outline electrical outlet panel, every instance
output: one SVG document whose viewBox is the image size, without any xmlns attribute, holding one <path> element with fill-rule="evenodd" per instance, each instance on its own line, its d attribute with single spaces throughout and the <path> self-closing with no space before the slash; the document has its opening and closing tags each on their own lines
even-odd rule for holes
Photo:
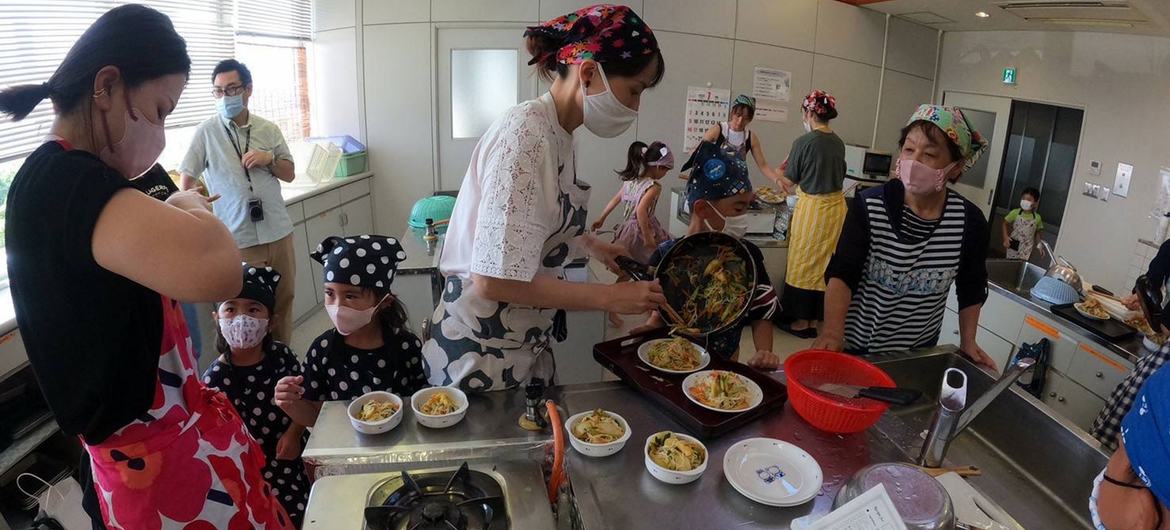
<svg viewBox="0 0 1170 530">
<path fill-rule="evenodd" d="M 1102 187 L 1098 197 L 1101 201 L 1106 202 L 1109 200 L 1111 191 L 1110 187 Z"/>
</svg>

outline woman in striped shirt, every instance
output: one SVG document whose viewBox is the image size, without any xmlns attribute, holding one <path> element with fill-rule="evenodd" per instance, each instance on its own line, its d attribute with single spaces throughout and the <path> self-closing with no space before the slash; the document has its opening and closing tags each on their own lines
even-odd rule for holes
<svg viewBox="0 0 1170 530">
<path fill-rule="evenodd" d="M 976 344 L 975 337 L 981 307 L 987 296 L 987 274 L 985 264 L 988 236 L 987 222 L 978 207 L 946 187 L 972 166 L 987 147 L 987 142 L 971 127 L 958 108 L 922 104 L 901 132 L 897 179 L 856 195 L 847 214 L 842 234 L 828 268 L 824 328 L 813 347 L 862 354 L 883 354 L 936 345 L 948 294 L 954 284 L 959 303 L 960 349 L 980 365 L 996 370 L 995 362 Z"/>
</svg>

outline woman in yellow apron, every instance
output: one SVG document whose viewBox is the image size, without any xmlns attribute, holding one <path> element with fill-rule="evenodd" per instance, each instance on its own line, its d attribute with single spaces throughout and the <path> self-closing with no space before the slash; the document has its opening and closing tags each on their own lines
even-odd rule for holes
<svg viewBox="0 0 1170 530">
<path fill-rule="evenodd" d="M 805 134 L 794 140 L 779 183 L 788 190 L 796 187 L 797 201 L 789 228 L 787 271 L 781 302 L 784 329 L 801 338 L 815 338 L 817 324 L 823 317 L 826 268 L 837 243 L 847 210 L 842 191 L 846 170 L 844 142 L 830 128 L 829 121 L 838 116 L 835 98 L 823 91 L 813 90 L 802 103 Z"/>
</svg>

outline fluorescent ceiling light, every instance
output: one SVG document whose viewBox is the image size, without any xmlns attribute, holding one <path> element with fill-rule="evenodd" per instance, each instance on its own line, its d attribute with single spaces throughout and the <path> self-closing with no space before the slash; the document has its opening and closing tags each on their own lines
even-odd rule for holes
<svg viewBox="0 0 1170 530">
<path fill-rule="evenodd" d="M 976 16 L 980 18 L 987 18 L 990 16 L 987 12 L 981 11 L 979 11 L 975 13 L 975 17 Z"/>
</svg>

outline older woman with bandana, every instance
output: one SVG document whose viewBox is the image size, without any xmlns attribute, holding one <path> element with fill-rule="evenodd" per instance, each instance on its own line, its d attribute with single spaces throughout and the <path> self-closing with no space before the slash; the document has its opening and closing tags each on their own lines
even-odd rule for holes
<svg viewBox="0 0 1170 530">
<path fill-rule="evenodd" d="M 564 268 L 574 257 L 588 255 L 613 266 L 613 258 L 627 251 L 586 234 L 589 186 L 576 178 L 574 134 L 582 126 L 600 137 L 613 138 L 626 131 L 637 117 L 641 93 L 661 81 L 665 68 L 655 36 L 642 18 L 628 7 L 600 3 L 527 29 L 525 36 L 537 73 L 552 83 L 547 94 L 511 108 L 488 129 L 476 147 L 451 218 L 440 265 L 446 286 L 432 319 L 431 337 L 422 348 L 429 382 L 474 391 L 511 389 L 535 379 L 551 384 L 555 371 L 550 344 L 566 338 L 565 310 L 602 310 L 622 314 L 642 314 L 665 302 L 657 282 L 592 285 L 565 281 Z"/>
<path fill-rule="evenodd" d="M 862 354 L 884 354 L 937 344 L 948 293 L 954 284 L 958 295 L 961 350 L 979 364 L 996 371 L 995 362 L 976 344 L 975 337 L 981 307 L 987 296 L 987 273 L 985 265 L 988 234 L 987 221 L 978 207 L 947 187 L 973 165 L 989 144 L 971 126 L 958 108 L 926 104 L 919 107 L 902 130 L 896 174 L 898 178 L 857 195 L 849 209 L 838 245 L 826 271 L 825 322 L 814 348 Z"/>
<path fill-rule="evenodd" d="M 1155 373 L 1145 382 L 1134 401 L 1134 406 L 1124 418 L 1121 428 L 1121 444 L 1095 481 L 1089 502 L 1089 506 L 1095 529 L 1100 530 L 1149 530 L 1162 529 L 1170 514 L 1170 441 L 1170 430 L 1166 429 L 1170 421 L 1170 371 L 1163 369 Z"/>
</svg>

